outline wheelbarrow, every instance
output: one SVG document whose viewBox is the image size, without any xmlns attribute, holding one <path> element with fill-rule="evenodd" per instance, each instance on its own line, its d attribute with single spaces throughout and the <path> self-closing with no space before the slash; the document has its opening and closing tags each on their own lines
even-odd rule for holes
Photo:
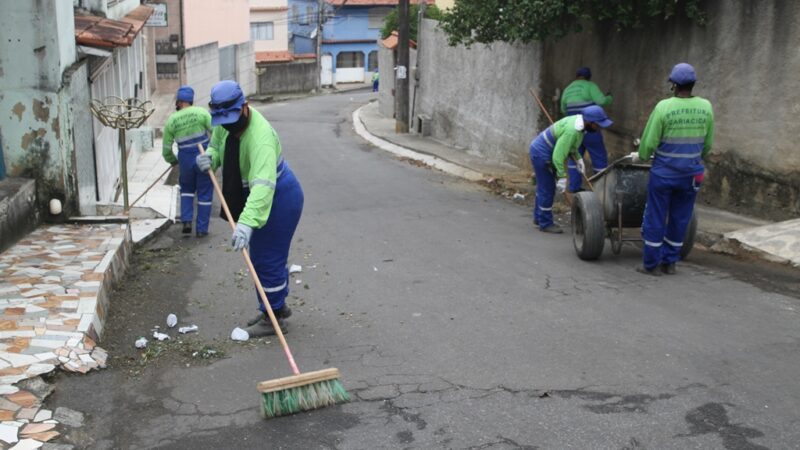
<svg viewBox="0 0 800 450">
<path fill-rule="evenodd" d="M 571 220 L 574 248 L 579 258 L 583 260 L 596 260 L 602 255 L 606 238 L 610 240 L 612 253 L 619 255 L 625 242 L 642 242 L 640 231 L 642 224 L 647 195 L 648 176 L 650 165 L 632 163 L 631 158 L 627 156 L 612 163 L 605 169 L 588 179 L 593 187 L 593 191 L 584 191 L 574 194 L 571 209 Z M 691 251 L 694 244 L 697 227 L 697 217 L 693 214 L 686 233 L 680 253 L 681 259 L 685 259 Z"/>
</svg>

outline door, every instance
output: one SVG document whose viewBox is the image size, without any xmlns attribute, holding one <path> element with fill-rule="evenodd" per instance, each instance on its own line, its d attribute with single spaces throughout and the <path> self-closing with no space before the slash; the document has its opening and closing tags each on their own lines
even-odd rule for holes
<svg viewBox="0 0 800 450">
<path fill-rule="evenodd" d="M 219 49 L 219 58 L 220 80 L 232 80 L 236 81 L 236 45 L 231 45 Z"/>
<path fill-rule="evenodd" d="M 333 63 L 333 59 L 331 54 L 323 54 L 321 60 L 321 74 L 320 74 L 322 86 L 329 86 L 333 84 L 333 75 L 332 71 Z"/>
</svg>

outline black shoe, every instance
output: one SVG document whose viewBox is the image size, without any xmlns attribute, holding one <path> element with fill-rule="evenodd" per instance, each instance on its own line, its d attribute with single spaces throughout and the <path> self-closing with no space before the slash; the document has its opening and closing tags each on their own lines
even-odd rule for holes
<svg viewBox="0 0 800 450">
<path fill-rule="evenodd" d="M 637 272 L 648 275 L 653 276 L 660 276 L 661 274 L 655 268 L 651 270 L 646 269 L 644 266 L 638 266 L 636 269 Z"/>
<path fill-rule="evenodd" d="M 263 317 L 252 325 L 245 328 L 251 338 L 255 338 L 276 335 L 276 331 L 268 317 Z M 284 335 L 288 332 L 285 323 L 282 318 L 276 318 L 279 326 Z"/>
<path fill-rule="evenodd" d="M 534 217 L 533 222 L 534 226 L 537 226 L 538 228 L 539 223 L 538 219 L 535 219 Z"/>
<path fill-rule="evenodd" d="M 197 239 L 198 238 L 202 238 L 208 236 L 208 232 L 199 232 L 199 230 L 196 234 Z"/>
<path fill-rule="evenodd" d="M 192 223 L 190 222 L 183 222 L 182 234 L 191 234 L 192 230 Z"/>
<path fill-rule="evenodd" d="M 289 318 L 292 314 L 291 309 L 285 304 L 281 309 L 277 310 L 273 310 L 273 312 L 278 319 L 284 319 Z M 269 319 L 264 312 L 259 312 L 258 315 L 249 320 L 247 323 L 248 326 L 253 326 L 261 320 L 265 320 L 269 323 Z"/>
<path fill-rule="evenodd" d="M 540 229 L 540 231 L 547 233 L 559 234 L 563 233 L 563 231 L 561 227 L 555 224 L 553 224 L 543 229 Z"/>
<path fill-rule="evenodd" d="M 661 266 L 661 270 L 664 274 L 671 275 L 675 275 L 676 273 L 676 265 L 673 263 L 669 264 L 662 264 Z"/>
</svg>

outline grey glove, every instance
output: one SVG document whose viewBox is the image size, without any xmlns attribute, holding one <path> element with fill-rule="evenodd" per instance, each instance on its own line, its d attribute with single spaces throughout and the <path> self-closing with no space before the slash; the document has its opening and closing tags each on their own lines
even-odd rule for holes
<svg viewBox="0 0 800 450">
<path fill-rule="evenodd" d="M 251 227 L 238 222 L 232 235 L 232 240 L 231 244 L 233 249 L 236 251 L 240 251 L 248 247 L 253 230 Z"/>
<path fill-rule="evenodd" d="M 196 156 L 196 165 L 198 169 L 202 172 L 206 172 L 211 169 L 212 162 L 211 157 L 207 154 L 200 154 Z"/>
<path fill-rule="evenodd" d="M 556 186 L 558 192 L 563 193 L 565 192 L 567 183 L 567 179 L 565 178 L 561 178 L 557 181 Z"/>
<path fill-rule="evenodd" d="M 639 151 L 630 153 L 629 157 L 631 158 L 632 163 L 637 164 L 641 162 L 642 162 L 638 152 Z"/>
</svg>

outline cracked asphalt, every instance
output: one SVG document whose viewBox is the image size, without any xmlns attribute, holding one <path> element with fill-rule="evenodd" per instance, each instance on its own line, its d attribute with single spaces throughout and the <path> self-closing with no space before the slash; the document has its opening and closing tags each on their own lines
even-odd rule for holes
<svg viewBox="0 0 800 450">
<path fill-rule="evenodd" d="M 354 134 L 348 119 L 352 110 L 372 98 L 372 94 L 355 92 L 259 106 L 280 134 L 287 159 L 303 185 L 307 201 L 290 260 L 305 268 L 292 279 L 289 343 L 302 370 L 339 367 L 352 403 L 267 421 L 259 415 L 256 383 L 291 373 L 275 340 L 232 343 L 227 336 L 255 312 L 255 297 L 239 256 L 227 250 L 230 232 L 223 220 L 212 219 L 211 236 L 205 239 L 183 238 L 173 226 L 135 256 L 130 273 L 113 297 L 107 334 L 101 343 L 111 351 L 111 369 L 82 376 L 59 375 L 49 403 L 85 412 L 87 424 L 70 432 L 63 441 L 81 448 L 165 448 L 376 449 L 380 448 L 475 449 L 590 448 L 628 449 L 715 448 L 735 449 L 796 448 L 800 439 L 800 334 L 798 274 L 785 269 L 696 252 L 673 277 L 648 278 L 634 272 L 641 251 L 632 246 L 592 264 L 576 259 L 569 235 L 553 236 L 533 230 L 529 208 L 497 197 L 480 187 L 397 159 L 366 144 Z M 199 333 L 182 338 L 183 351 L 152 348 L 145 363 L 133 344 L 137 336 L 148 335 L 173 311 L 184 324 L 198 324 Z M 212 349 L 213 358 L 194 357 L 194 348 Z"/>
</svg>

